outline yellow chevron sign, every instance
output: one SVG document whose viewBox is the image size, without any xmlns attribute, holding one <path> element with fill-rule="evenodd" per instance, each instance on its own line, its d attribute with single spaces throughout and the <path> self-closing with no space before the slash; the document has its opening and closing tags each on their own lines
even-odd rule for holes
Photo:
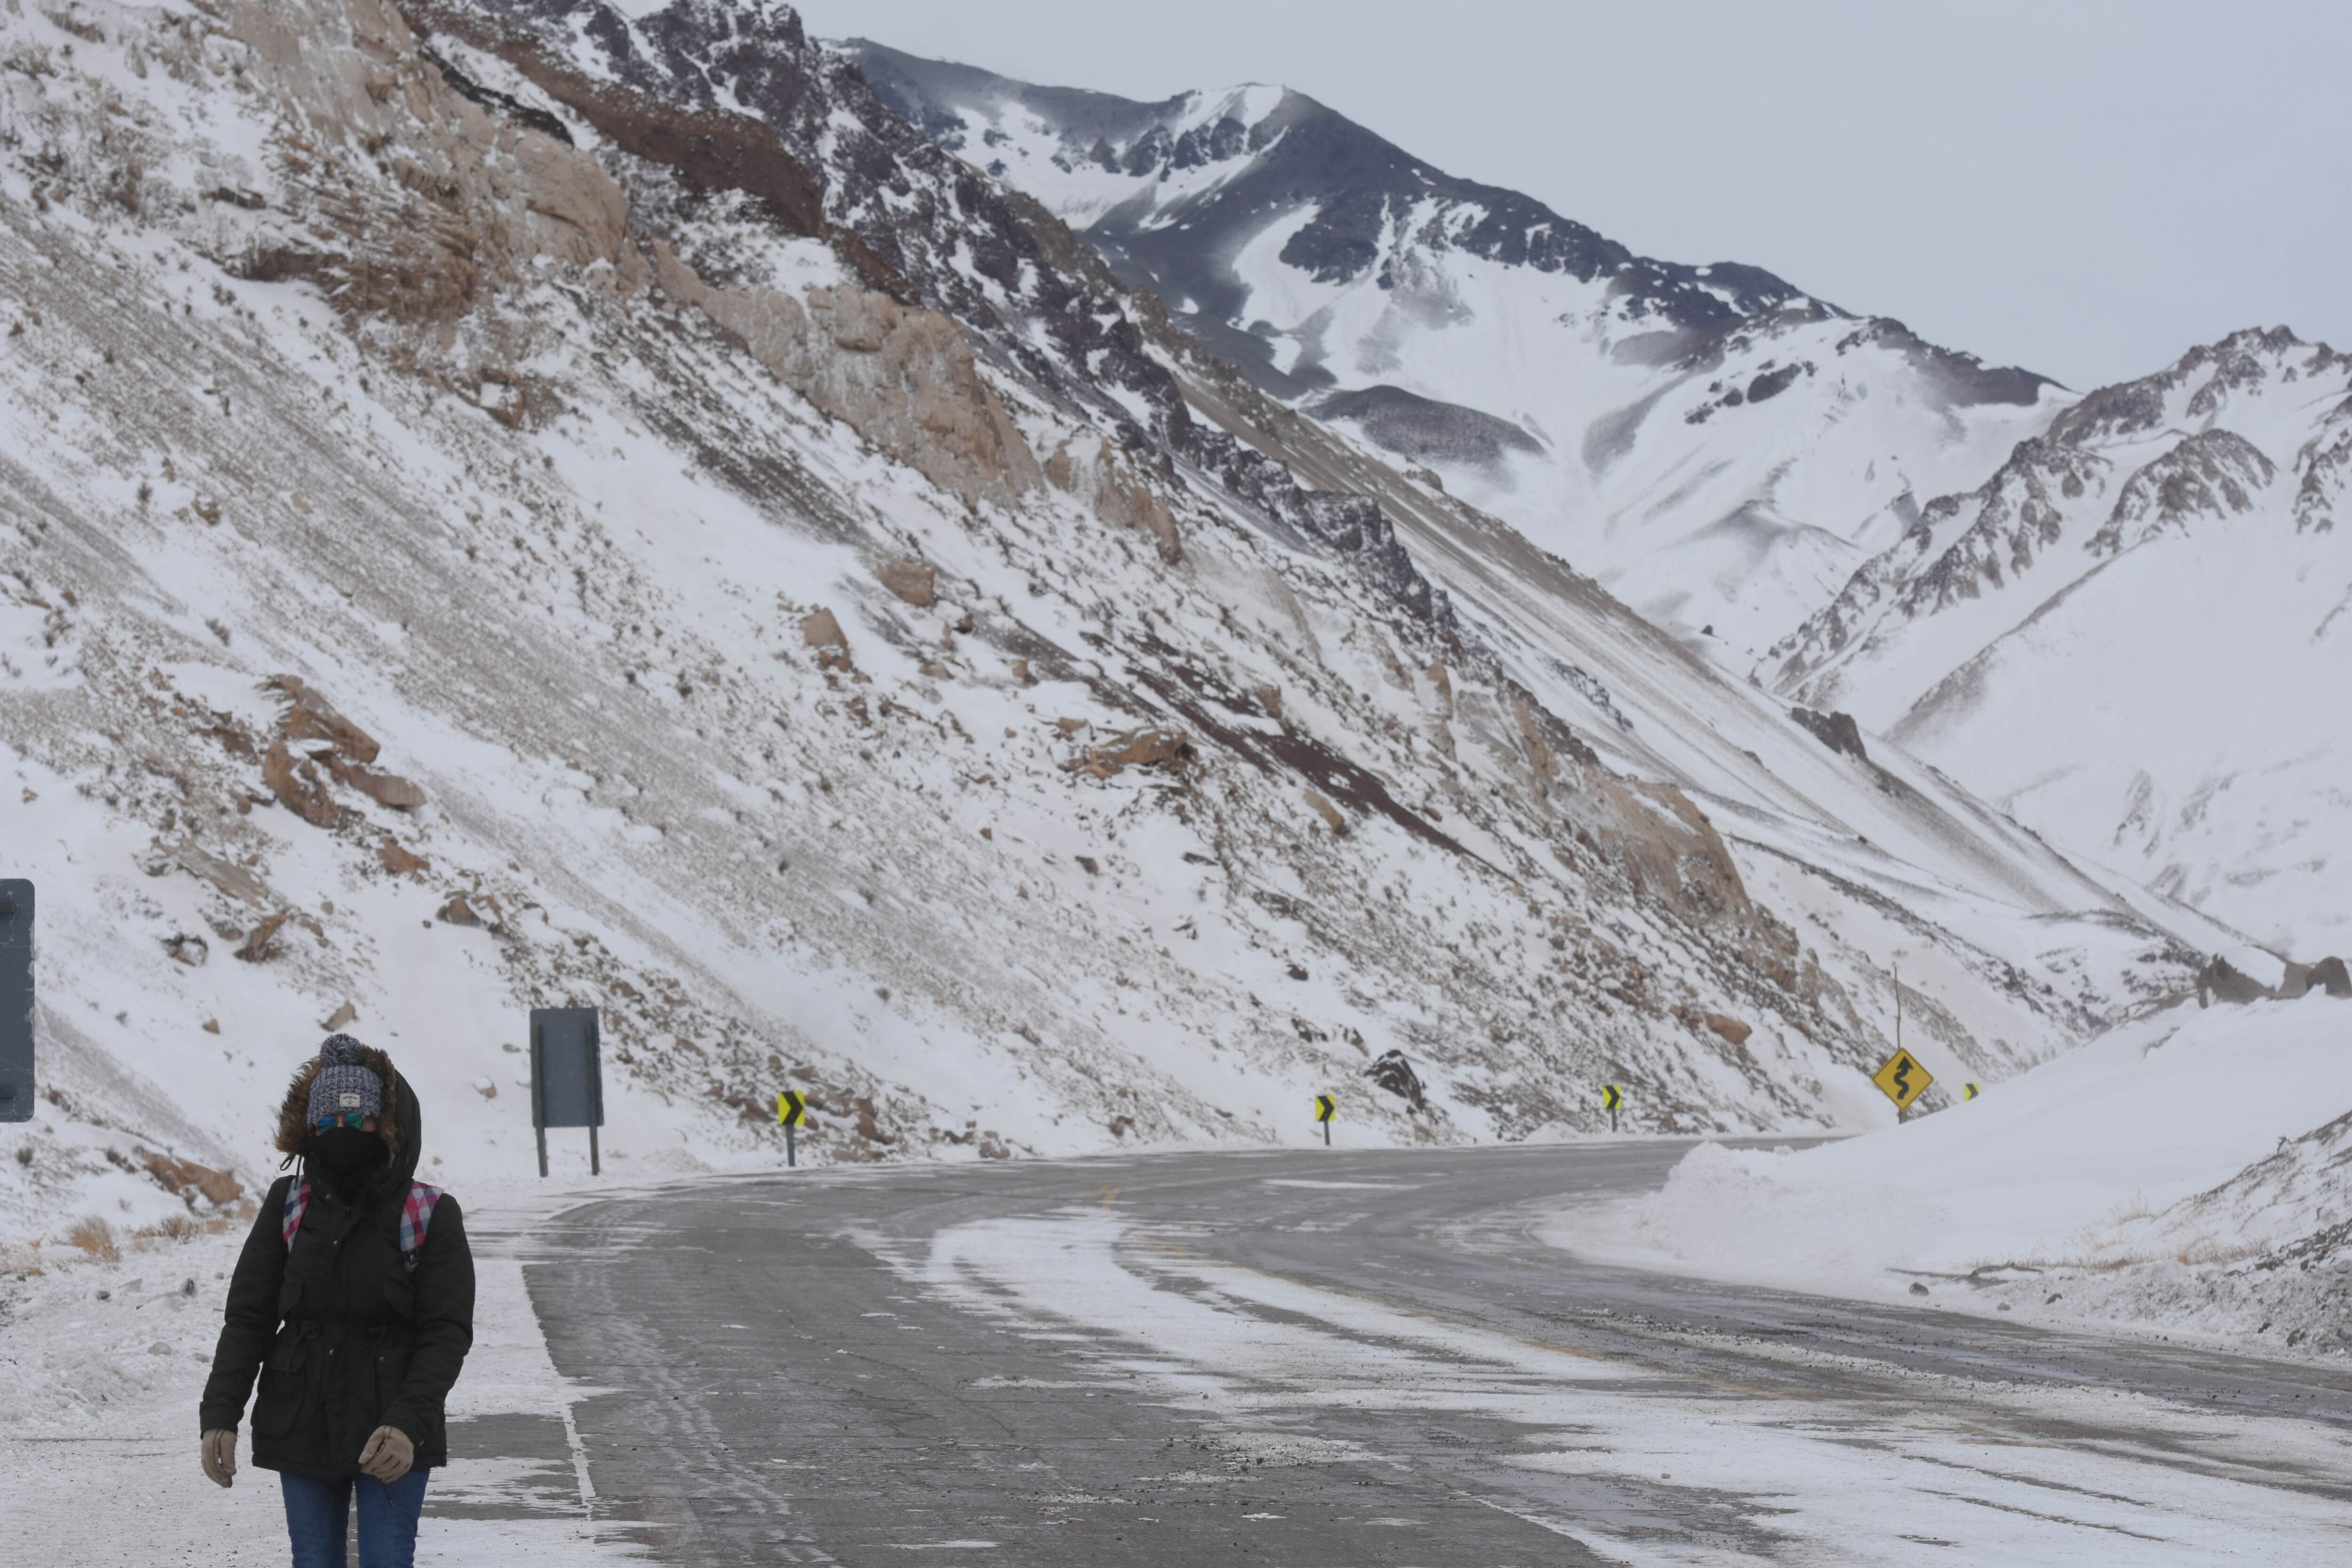
<svg viewBox="0 0 2352 1568">
<path fill-rule="evenodd" d="M 1321 1094 L 1315 1097 L 1315 1119 L 1319 1123 L 1328 1123 L 1334 1120 L 1336 1115 L 1336 1099 L 1328 1094 Z"/>
<path fill-rule="evenodd" d="M 1624 1102 L 1624 1096 L 1621 1087 L 1614 1084 L 1604 1085 L 1603 1095 L 1603 1108 L 1612 1112 L 1621 1110 Z"/>
<path fill-rule="evenodd" d="M 778 1124 L 790 1128 L 803 1124 L 806 1115 L 805 1099 L 796 1091 L 786 1090 L 780 1092 L 778 1099 Z"/>
<path fill-rule="evenodd" d="M 1907 1051 L 1898 1049 L 1873 1076 L 1873 1081 L 1900 1110 L 1906 1110 L 1936 1080 Z"/>
<path fill-rule="evenodd" d="M 1975 1082 L 1968 1082 L 1963 1085 L 1963 1100 L 1972 1100 L 1981 1093 L 1980 1085 Z"/>
</svg>

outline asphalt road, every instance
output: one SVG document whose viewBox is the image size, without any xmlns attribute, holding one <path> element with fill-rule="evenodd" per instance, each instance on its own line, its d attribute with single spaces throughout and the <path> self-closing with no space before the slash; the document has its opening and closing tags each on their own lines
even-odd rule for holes
<svg viewBox="0 0 2352 1568">
<path fill-rule="evenodd" d="M 1657 1184 L 1684 1145 L 1633 1142 L 1514 1150 L 1235 1153 L 780 1174 L 595 1204 L 562 1215 L 534 1240 L 525 1278 L 558 1368 L 604 1390 L 574 1409 L 599 1520 L 664 1563 L 907 1564 L 1559 1564 L 1591 1563 L 2168 1563 L 2352 1561 L 2352 1375 L 2165 1344 L 2062 1334 L 1934 1309 L 1862 1304 L 1664 1278 L 1583 1264 L 1531 1234 L 1565 1207 Z"/>
</svg>

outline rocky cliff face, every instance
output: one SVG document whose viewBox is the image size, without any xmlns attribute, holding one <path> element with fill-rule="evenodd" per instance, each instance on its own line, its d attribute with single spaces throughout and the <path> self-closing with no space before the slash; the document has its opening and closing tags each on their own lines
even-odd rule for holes
<svg viewBox="0 0 2352 1568">
<path fill-rule="evenodd" d="M 1330 1089 L 1365 1137 L 1527 1137 L 1594 1124 L 1596 1082 L 1632 1084 L 1637 1126 L 1845 1126 L 1869 1115 L 1885 946 L 1924 934 L 1948 954 L 1943 1046 L 1972 1075 L 1997 1078 L 2192 973 L 2170 931 L 1924 774 L 1893 794 L 1494 521 L 1273 399 L 1187 340 L 1041 209 L 917 134 L 779 6 L 381 5 L 374 0 L 253 0 L 182 14 L 104 5 L 0 16 L 0 752 L 7 840 L 43 888 L 44 1155 L 0 1173 L 12 1225 L 100 1194 L 160 1212 L 191 1202 L 135 1153 L 254 1175 L 273 1083 L 331 1017 L 392 1051 L 434 1103 L 446 1175 L 526 1166 L 530 1131 L 517 1072 L 524 1008 L 563 1002 L 604 1009 L 611 1157 L 623 1171 L 770 1159 L 774 1091 L 809 1090 L 819 1158 L 969 1155 L 1308 1135 L 1304 1095 Z M 1896 919 L 1877 889 L 1926 879 L 1939 891 Z M 1392 1050 L 1420 1076 L 1367 1076 Z"/>
</svg>

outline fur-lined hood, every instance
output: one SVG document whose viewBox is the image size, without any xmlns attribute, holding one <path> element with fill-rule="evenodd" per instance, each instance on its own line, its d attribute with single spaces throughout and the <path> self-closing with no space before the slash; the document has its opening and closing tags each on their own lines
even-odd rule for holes
<svg viewBox="0 0 2352 1568">
<path fill-rule="evenodd" d="M 415 1170 L 421 1146 L 421 1116 L 415 1092 L 399 1074 L 386 1053 L 375 1047 L 362 1046 L 360 1064 L 377 1075 L 384 1087 L 382 1110 L 377 1116 L 378 1134 L 385 1142 L 392 1170 L 404 1181 Z M 310 1136 L 308 1109 L 310 1091 L 321 1068 L 315 1055 L 305 1061 L 290 1079 L 281 1104 L 276 1148 L 289 1158 L 301 1158 Z"/>
</svg>

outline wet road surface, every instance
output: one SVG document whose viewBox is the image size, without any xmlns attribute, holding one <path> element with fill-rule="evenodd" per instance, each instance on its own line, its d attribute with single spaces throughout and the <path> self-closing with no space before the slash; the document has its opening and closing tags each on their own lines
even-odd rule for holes
<svg viewBox="0 0 2352 1568">
<path fill-rule="evenodd" d="M 558 1369 L 603 1390 L 574 1407 L 599 1520 L 670 1563 L 1325 1564 L 2323 1563 L 2352 1560 L 2352 1374 L 2158 1343 L 2071 1335 L 1921 1307 L 1852 1303 L 1583 1264 L 1531 1234 L 1565 1207 L 1656 1187 L 1685 1144 L 1645 1142 L 1505 1150 L 1227 1153 L 774 1174 L 597 1203 L 562 1215 L 532 1240 L 525 1277 Z"/>
</svg>

